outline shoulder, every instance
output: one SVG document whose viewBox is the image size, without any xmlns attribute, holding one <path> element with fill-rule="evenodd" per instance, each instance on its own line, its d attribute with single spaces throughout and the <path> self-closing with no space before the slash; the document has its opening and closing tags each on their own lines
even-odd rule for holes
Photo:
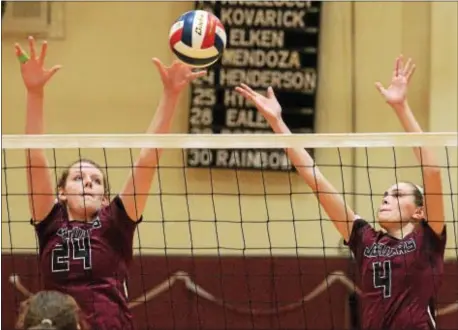
<svg viewBox="0 0 458 330">
<path fill-rule="evenodd" d="M 358 216 L 355 216 L 355 219 L 354 219 L 352 231 L 358 231 L 372 228 L 372 226 L 364 219 Z"/>
<path fill-rule="evenodd" d="M 350 248 L 355 249 L 358 245 L 366 240 L 374 238 L 377 234 L 377 232 L 367 221 L 360 217 L 356 216 L 353 223 L 352 229 L 349 240 L 344 243 L 350 247 Z"/>
<path fill-rule="evenodd" d="M 109 221 L 110 225 L 119 226 L 125 229 L 135 229 L 138 223 L 142 222 L 142 217 L 138 221 L 134 221 L 128 216 L 121 198 L 117 194 L 110 203 L 99 211 L 99 218 L 103 221 Z"/>
<path fill-rule="evenodd" d="M 444 225 L 444 227 L 441 233 L 442 234 L 436 234 L 432 228 L 427 220 L 423 220 L 422 222 L 421 220 L 420 227 L 421 229 L 425 234 L 430 235 L 439 239 L 445 239 L 446 237 L 446 225 Z"/>
<path fill-rule="evenodd" d="M 56 227 L 59 225 L 58 221 L 64 220 L 66 213 L 65 207 L 60 203 L 56 200 L 51 210 L 48 214 L 43 220 L 39 221 L 33 220 L 35 219 L 30 219 L 30 224 L 34 226 L 38 234 L 42 233 L 50 228 L 54 226 Z"/>
<path fill-rule="evenodd" d="M 351 236 L 363 235 L 367 233 L 372 233 L 376 234 L 377 232 L 366 220 L 358 216 L 356 216 L 353 223 L 352 231 Z M 350 236 L 350 241 L 351 239 L 351 237 Z"/>
<path fill-rule="evenodd" d="M 446 226 L 445 224 L 441 234 L 439 235 L 432 229 L 426 220 L 421 222 L 418 228 L 419 228 L 420 234 L 418 237 L 427 243 L 441 250 L 445 249 L 446 241 L 447 239 Z"/>
</svg>

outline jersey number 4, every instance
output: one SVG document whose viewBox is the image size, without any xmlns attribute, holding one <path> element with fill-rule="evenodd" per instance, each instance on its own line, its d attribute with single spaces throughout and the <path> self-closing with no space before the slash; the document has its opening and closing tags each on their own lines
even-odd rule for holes
<svg viewBox="0 0 458 330">
<path fill-rule="evenodd" d="M 375 262 L 372 264 L 373 270 L 373 282 L 374 288 L 382 288 L 383 298 L 387 298 L 391 297 L 391 274 L 392 276 L 391 267 L 391 261 L 387 260 L 381 262 Z"/>
<path fill-rule="evenodd" d="M 70 270 L 70 260 L 81 260 L 83 265 L 84 270 L 92 269 L 90 238 L 85 236 L 84 238 L 74 239 L 67 239 L 61 244 L 55 246 L 52 252 L 52 272 L 65 272 Z"/>
</svg>

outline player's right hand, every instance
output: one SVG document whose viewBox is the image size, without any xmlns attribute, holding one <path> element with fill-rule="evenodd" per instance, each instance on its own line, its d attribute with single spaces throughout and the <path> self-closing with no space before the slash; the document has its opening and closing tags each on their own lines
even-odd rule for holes
<svg viewBox="0 0 458 330">
<path fill-rule="evenodd" d="M 153 58 L 153 62 L 157 68 L 164 86 L 165 92 L 170 93 L 173 95 L 181 93 L 181 92 L 188 84 L 196 79 L 205 75 L 206 71 L 202 70 L 193 72 L 191 67 L 183 63 L 178 61 L 174 61 L 171 66 L 167 67 L 157 58 Z"/>
<path fill-rule="evenodd" d="M 248 86 L 245 84 L 241 84 L 240 87 L 236 87 L 236 91 L 245 98 L 253 103 L 256 107 L 263 115 L 268 122 L 270 123 L 281 118 L 281 113 L 282 109 L 271 86 L 267 90 L 266 96 L 254 91 Z"/>
<path fill-rule="evenodd" d="M 26 87 L 29 92 L 42 92 L 45 85 L 51 78 L 61 67 L 58 65 L 54 66 L 50 69 L 45 69 L 44 65 L 47 49 L 47 42 L 43 42 L 39 56 L 37 56 L 35 46 L 35 41 L 33 37 L 28 37 L 30 54 L 27 54 L 17 42 L 15 46 L 16 55 L 20 63 L 23 80 Z"/>
</svg>

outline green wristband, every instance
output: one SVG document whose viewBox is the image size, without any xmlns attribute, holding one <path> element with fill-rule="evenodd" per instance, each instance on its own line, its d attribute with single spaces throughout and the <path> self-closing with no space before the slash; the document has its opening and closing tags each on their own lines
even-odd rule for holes
<svg viewBox="0 0 458 330">
<path fill-rule="evenodd" d="M 26 54 L 22 54 L 18 56 L 18 58 L 21 64 L 25 64 L 29 59 L 29 58 Z"/>
</svg>

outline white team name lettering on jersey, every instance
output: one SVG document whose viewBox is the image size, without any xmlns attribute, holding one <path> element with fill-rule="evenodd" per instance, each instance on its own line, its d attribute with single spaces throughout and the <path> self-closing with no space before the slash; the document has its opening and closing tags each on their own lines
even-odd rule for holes
<svg viewBox="0 0 458 330">
<path fill-rule="evenodd" d="M 374 243 L 370 246 L 366 247 L 364 251 L 364 256 L 369 258 L 384 257 L 390 257 L 409 254 L 416 250 L 416 241 L 411 237 L 408 241 L 400 242 L 396 247 L 390 247 L 382 243 Z"/>
<path fill-rule="evenodd" d="M 57 235 L 63 239 L 64 240 L 82 239 L 88 237 L 90 237 L 90 232 L 95 229 L 101 228 L 101 223 L 99 219 L 97 219 L 92 222 L 92 225 L 90 229 L 83 229 L 78 227 L 72 228 L 64 227 L 60 228 L 57 232 Z"/>
</svg>

